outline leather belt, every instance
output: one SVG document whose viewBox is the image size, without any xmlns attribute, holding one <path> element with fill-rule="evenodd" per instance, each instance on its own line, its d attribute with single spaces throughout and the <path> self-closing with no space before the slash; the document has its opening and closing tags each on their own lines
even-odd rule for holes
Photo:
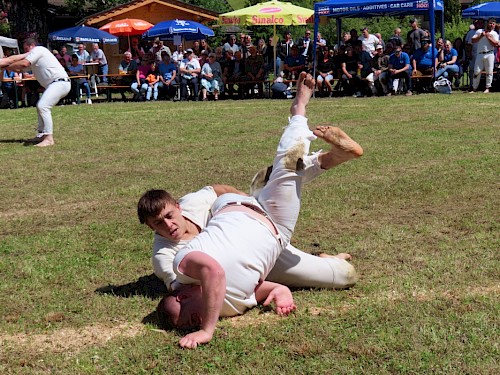
<svg viewBox="0 0 500 375">
<path fill-rule="evenodd" d="M 252 204 L 248 202 L 228 202 L 225 206 L 220 209 L 213 215 L 214 217 L 220 214 L 228 212 L 244 212 L 263 223 L 275 236 L 281 243 L 281 239 L 277 228 L 274 223 L 266 212 L 259 207 Z"/>
<path fill-rule="evenodd" d="M 488 51 L 480 52 L 478 53 L 480 54 L 488 54 L 493 52 L 493 50 Z"/>
<path fill-rule="evenodd" d="M 56 82 L 60 82 L 62 81 L 66 82 L 70 82 L 70 78 L 69 77 L 67 78 L 60 78 L 53 81 L 52 83 Z"/>
</svg>

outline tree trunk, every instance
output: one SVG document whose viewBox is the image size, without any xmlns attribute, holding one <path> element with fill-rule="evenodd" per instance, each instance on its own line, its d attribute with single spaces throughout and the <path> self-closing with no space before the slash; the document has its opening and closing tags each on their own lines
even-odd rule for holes
<svg viewBox="0 0 500 375">
<path fill-rule="evenodd" d="M 48 0 L 11 0 L 1 2 L 3 9 L 8 12 L 8 17 L 10 25 L 11 35 L 14 38 L 20 39 L 20 41 L 28 37 L 35 37 L 39 42 L 47 40 L 47 16 Z"/>
</svg>

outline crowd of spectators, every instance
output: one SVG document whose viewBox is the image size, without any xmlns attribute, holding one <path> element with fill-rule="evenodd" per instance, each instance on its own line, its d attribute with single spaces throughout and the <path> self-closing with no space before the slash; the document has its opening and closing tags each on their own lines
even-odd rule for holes
<svg viewBox="0 0 500 375">
<path fill-rule="evenodd" d="M 182 101 L 191 100 L 264 98 L 265 84 L 275 97 L 289 97 L 294 82 L 301 71 L 316 72 L 317 96 L 387 96 L 401 93 L 411 96 L 417 83 L 421 86 L 415 88 L 423 91 L 431 89 L 431 81 L 440 77 L 448 78 L 458 88 L 461 84 L 461 78 L 466 71 L 469 78 L 468 87 L 471 92 L 477 91 L 482 72 L 486 71 L 486 93 L 492 85 L 493 64 L 500 64 L 498 37 L 499 26 L 493 21 L 476 20 L 463 39 L 457 37 L 453 42 L 439 38 L 433 42 L 428 31 L 420 28 L 416 18 L 411 18 L 409 32 L 404 37 L 400 27 L 384 42 L 380 33 L 372 33 L 367 27 L 343 33 L 339 43 L 329 43 L 318 33 L 316 41 L 311 40 L 311 30 L 306 30 L 303 36 L 295 40 L 287 30 L 281 40 L 270 38 L 254 40 L 248 34 L 229 35 L 220 46 L 210 46 L 207 40 L 194 41 L 191 48 L 184 49 L 182 44 L 175 46 L 172 50 L 159 39 L 144 45 L 138 38 L 133 38 L 118 67 L 120 76 L 112 78 L 112 83 L 122 88 L 122 97 L 127 90 L 133 91 L 135 100 L 142 101 L 177 98 Z M 79 44 L 73 55 L 69 55 L 65 46 L 53 52 L 71 76 L 82 76 L 86 74 L 84 64 L 91 62 L 97 65 L 102 84 L 107 85 L 108 66 L 106 57 L 98 44 L 94 44 L 90 53 L 85 48 L 85 44 Z M 35 102 L 39 88 L 34 81 L 22 85 L 20 97 L 33 96 L 28 102 Z M 86 102 L 92 104 L 90 85 L 86 78 L 72 80 L 86 95 Z M 13 102 L 16 85 L 12 82 L 4 82 L 2 89 L 5 95 Z M 4 71 L 4 78 L 19 79 L 17 73 Z M 75 102 L 76 86 L 68 100 Z M 316 43 L 316 65 L 313 61 L 313 47 Z M 276 55 L 273 46 L 276 42 Z"/>
<path fill-rule="evenodd" d="M 397 93 L 412 95 L 415 88 L 420 91 L 432 90 L 431 81 L 441 77 L 449 78 L 456 87 L 460 86 L 463 72 L 471 69 L 473 48 L 466 47 L 470 44 L 458 38 L 453 42 L 439 38 L 433 43 L 427 30 L 420 29 L 417 18 L 411 18 L 410 31 L 403 37 L 400 27 L 384 42 L 380 33 L 372 33 L 367 27 L 343 33 L 340 43 L 328 43 L 319 33 L 316 42 L 316 75 L 318 96 L 348 95 L 357 97 L 393 95 Z M 156 68 L 160 95 L 148 95 L 152 82 L 146 82 L 148 68 L 139 69 L 137 79 L 132 85 L 137 100 L 153 100 L 157 97 L 174 98 L 179 87 L 180 100 L 203 100 L 225 98 L 264 98 L 264 83 L 271 85 L 273 95 L 285 94 L 301 71 L 313 72 L 313 42 L 310 30 L 306 30 L 302 37 L 294 40 L 288 30 L 276 45 L 276 58 L 273 49 L 273 38 L 253 40 L 251 34 L 230 35 L 220 46 L 212 47 L 205 40 L 195 41 L 192 47 L 184 50 L 181 44 L 174 52 L 166 51 Z M 136 52 L 139 60 L 148 58 L 148 53 Z"/>
</svg>

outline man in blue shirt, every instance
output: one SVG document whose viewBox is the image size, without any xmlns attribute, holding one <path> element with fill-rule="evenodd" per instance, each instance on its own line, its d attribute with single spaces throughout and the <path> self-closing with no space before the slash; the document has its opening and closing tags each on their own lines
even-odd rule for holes
<svg viewBox="0 0 500 375">
<path fill-rule="evenodd" d="M 297 45 L 293 45 L 291 49 L 291 54 L 285 58 L 284 65 L 284 69 L 285 77 L 289 79 L 293 79 L 298 77 L 301 72 L 306 70 L 305 63 L 306 63 L 304 55 L 299 54 L 299 50 Z"/>
<path fill-rule="evenodd" d="M 421 42 L 421 47 L 414 52 L 412 60 L 413 71 L 413 75 L 432 75 L 437 67 L 439 53 L 436 48 L 430 46 L 430 39 L 423 39 Z"/>
<path fill-rule="evenodd" d="M 176 83 L 176 66 L 172 61 L 171 63 L 171 58 L 166 51 L 161 51 L 161 57 L 162 61 L 159 65 L 159 80 L 158 88 L 160 92 L 165 91 L 167 98 L 175 97 L 175 89 L 173 85 Z"/>
<path fill-rule="evenodd" d="M 395 45 L 393 54 L 389 57 L 389 72 L 388 85 L 392 92 L 396 92 L 398 87 L 393 88 L 394 79 L 403 79 L 406 85 L 407 90 L 405 95 L 409 96 L 412 95 L 412 84 L 410 74 L 410 59 L 408 54 L 402 51 L 402 47 L 398 45 Z"/>
</svg>

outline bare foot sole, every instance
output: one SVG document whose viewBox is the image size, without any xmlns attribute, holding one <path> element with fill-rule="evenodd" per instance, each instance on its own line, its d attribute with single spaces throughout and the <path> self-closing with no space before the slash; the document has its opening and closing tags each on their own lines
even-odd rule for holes
<svg viewBox="0 0 500 375">
<path fill-rule="evenodd" d="M 321 138 L 326 142 L 332 145 L 331 151 L 320 154 L 320 164 L 323 169 L 329 169 L 351 159 L 357 158 L 363 155 L 363 151 L 362 147 L 339 128 L 331 126 L 317 126 L 313 132 L 317 137 Z"/>
<path fill-rule="evenodd" d="M 54 141 L 46 138 L 42 142 L 35 144 L 35 147 L 46 147 L 54 145 Z"/>
<path fill-rule="evenodd" d="M 313 77 L 305 72 L 301 72 L 298 79 L 297 84 L 297 89 L 295 98 L 290 109 L 291 116 L 300 115 L 304 116 L 306 112 L 306 107 L 309 102 L 310 97 L 312 96 L 315 85 L 315 81 Z"/>
<path fill-rule="evenodd" d="M 352 256 L 350 254 L 346 253 L 341 253 L 334 255 L 332 255 L 324 253 L 320 253 L 319 255 L 318 253 L 318 257 L 325 258 L 337 258 L 345 260 L 352 260 Z"/>
</svg>

